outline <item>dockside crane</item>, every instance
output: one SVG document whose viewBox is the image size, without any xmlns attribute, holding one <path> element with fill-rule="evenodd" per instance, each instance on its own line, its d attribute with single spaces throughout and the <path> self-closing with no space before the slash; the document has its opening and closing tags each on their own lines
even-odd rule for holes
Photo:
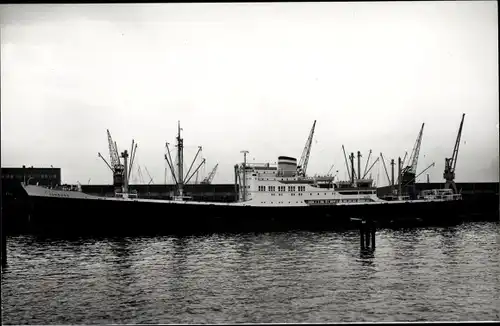
<svg viewBox="0 0 500 326">
<path fill-rule="evenodd" d="M 202 184 L 211 184 L 212 181 L 216 173 L 218 165 L 218 162 L 209 174 L 201 183 Z"/>
<path fill-rule="evenodd" d="M 109 164 L 99 152 L 97 157 L 100 157 L 106 164 L 113 174 L 113 183 L 115 190 L 119 192 L 122 191 L 122 187 L 124 183 L 124 168 L 125 170 L 124 164 L 121 163 L 120 158 L 118 151 L 116 142 L 112 138 L 109 129 L 107 129 L 108 146 L 109 148 L 110 162 Z"/>
<path fill-rule="evenodd" d="M 122 163 L 121 165 L 119 153 L 118 151 L 116 142 L 114 141 L 113 140 L 109 130 L 108 128 L 107 133 L 108 139 L 108 143 L 110 155 L 110 159 L 111 165 L 115 171 L 118 170 L 123 170 L 124 167 Z"/>
<path fill-rule="evenodd" d="M 414 146 L 412 152 L 408 161 L 408 165 L 402 169 L 401 174 L 401 179 L 400 183 L 405 184 L 413 184 L 415 180 L 416 173 L 419 154 L 423 133 L 425 122 L 422 125 Z"/>
<path fill-rule="evenodd" d="M 308 138 L 307 140 L 304 148 L 298 165 L 297 168 L 298 175 L 304 177 L 306 176 L 307 167 L 311 149 L 314 132 L 316 123 L 315 119 Z"/>
<path fill-rule="evenodd" d="M 406 151 L 405 150 L 405 154 L 401 162 L 401 167 L 406 166 L 403 164 L 405 164 L 408 152 Z M 399 184 L 401 175 L 398 175 L 397 177 L 396 184 Z M 391 161 L 391 165 L 393 165 L 393 163 L 395 162 Z"/>
<path fill-rule="evenodd" d="M 455 170 L 460 142 L 465 114 L 465 112 L 462 116 L 460 125 L 455 144 L 452 156 L 451 158 L 445 158 L 445 167 L 444 171 L 443 176 L 445 180 L 445 189 L 449 189 L 451 187 L 455 194 L 458 193 L 456 185 L 454 181 L 455 177 Z"/>
<path fill-rule="evenodd" d="M 402 165 L 404 166 L 404 164 L 405 164 L 408 152 L 406 151 L 405 150 L 405 154 L 402 161 Z"/>
</svg>

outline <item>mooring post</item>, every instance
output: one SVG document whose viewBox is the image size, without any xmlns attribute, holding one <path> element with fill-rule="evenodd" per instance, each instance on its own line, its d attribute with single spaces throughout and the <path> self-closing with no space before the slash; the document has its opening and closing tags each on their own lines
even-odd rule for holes
<svg viewBox="0 0 500 326">
<path fill-rule="evenodd" d="M 364 249 L 365 247 L 364 230 L 365 228 L 365 222 L 363 219 L 360 224 L 360 243 L 361 249 Z"/>
<path fill-rule="evenodd" d="M 368 220 L 366 224 L 365 239 L 366 243 L 365 246 L 366 248 L 370 248 L 370 240 L 371 226 Z"/>
<path fill-rule="evenodd" d="M 375 221 L 371 221 L 371 245 L 372 249 L 375 249 L 376 245 L 375 237 L 376 229 L 376 225 Z"/>
</svg>

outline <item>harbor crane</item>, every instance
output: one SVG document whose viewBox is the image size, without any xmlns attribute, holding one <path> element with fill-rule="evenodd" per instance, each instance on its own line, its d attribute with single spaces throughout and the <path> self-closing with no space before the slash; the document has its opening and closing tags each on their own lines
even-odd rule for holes
<svg viewBox="0 0 500 326">
<path fill-rule="evenodd" d="M 137 144 L 135 144 L 133 139 L 132 141 L 130 166 L 128 167 L 128 171 L 125 171 L 125 164 L 121 162 L 119 153 L 116 141 L 114 141 L 108 128 L 107 130 L 108 146 L 109 150 L 110 160 L 109 164 L 104 157 L 98 152 L 98 158 L 99 156 L 113 173 L 113 184 L 115 188 L 115 191 L 123 191 L 123 186 L 128 184 L 131 174 L 137 148 Z"/>
<path fill-rule="evenodd" d="M 119 175 L 123 175 L 124 165 L 121 163 L 120 158 L 118 151 L 116 142 L 114 142 L 110 133 L 109 129 L 108 128 L 107 133 L 108 143 L 110 159 L 110 163 L 108 163 L 104 157 L 99 153 L 98 154 L 98 155 L 105 163 L 112 172 L 115 177 L 115 174 Z"/>
<path fill-rule="evenodd" d="M 401 179 L 402 179 L 400 183 L 407 184 L 413 184 L 415 179 L 416 172 L 421 143 L 423 134 L 423 131 L 425 123 L 422 123 L 422 125 L 416 141 L 408 161 L 408 165 L 402 169 L 401 174 Z"/>
<path fill-rule="evenodd" d="M 297 167 L 298 176 L 300 176 L 305 177 L 306 175 L 307 167 L 311 149 L 314 132 L 316 123 L 315 119 L 308 138 L 307 140 L 300 159 L 299 163 Z"/>
<path fill-rule="evenodd" d="M 201 184 L 211 184 L 212 181 L 216 173 L 218 165 L 218 162 L 213 169 L 206 178 L 202 181 L 201 180 Z"/>
<path fill-rule="evenodd" d="M 456 185 L 454 180 L 455 178 L 455 170 L 457 159 L 462 130 L 465 114 L 465 112 L 462 116 L 460 125 L 455 144 L 452 156 L 451 158 L 445 158 L 445 167 L 444 171 L 443 176 L 445 180 L 445 189 L 449 189 L 451 187 L 455 194 L 458 193 Z"/>
</svg>

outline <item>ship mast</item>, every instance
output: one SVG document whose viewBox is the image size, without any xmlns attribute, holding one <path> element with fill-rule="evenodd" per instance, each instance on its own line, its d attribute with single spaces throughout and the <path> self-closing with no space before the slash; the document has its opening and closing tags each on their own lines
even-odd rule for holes
<svg viewBox="0 0 500 326">
<path fill-rule="evenodd" d="M 178 121 L 178 133 L 177 140 L 178 168 L 178 190 L 179 196 L 183 197 L 183 183 L 184 185 L 183 178 L 183 139 L 181 138 L 181 134 L 180 121 Z"/>
<path fill-rule="evenodd" d="M 246 201 L 247 188 L 246 183 L 246 157 L 249 152 L 248 150 L 241 150 L 243 151 L 239 151 L 244 154 L 243 171 L 243 201 Z"/>
</svg>

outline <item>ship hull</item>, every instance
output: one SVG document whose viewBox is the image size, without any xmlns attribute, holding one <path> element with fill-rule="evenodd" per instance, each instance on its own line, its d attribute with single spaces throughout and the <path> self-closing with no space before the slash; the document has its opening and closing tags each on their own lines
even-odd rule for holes
<svg viewBox="0 0 500 326">
<path fill-rule="evenodd" d="M 388 203 L 373 205 L 335 205 L 288 207 L 268 207 L 208 204 L 142 201 L 108 200 L 93 200 L 77 198 L 68 198 L 29 196 L 30 213 L 28 217 L 29 231 L 38 234 L 78 234 L 99 235 L 199 233 L 214 232 L 264 232 L 298 230 L 331 230 L 339 228 L 348 228 L 353 226 L 353 219 L 362 218 L 375 219 L 380 226 L 406 225 L 410 222 L 419 224 L 434 225 L 454 223 L 467 219 L 467 205 L 462 201 L 427 202 L 413 203 Z"/>
</svg>

